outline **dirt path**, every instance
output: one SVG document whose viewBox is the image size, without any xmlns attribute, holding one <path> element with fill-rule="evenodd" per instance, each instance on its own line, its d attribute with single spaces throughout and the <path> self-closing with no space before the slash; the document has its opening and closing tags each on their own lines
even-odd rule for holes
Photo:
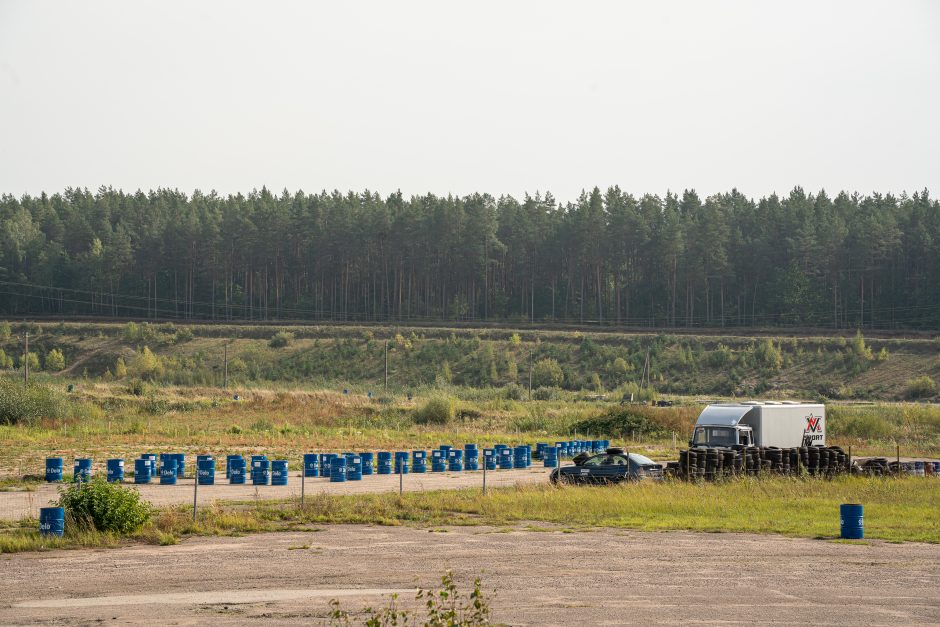
<svg viewBox="0 0 940 627">
<path fill-rule="evenodd" d="M 414 588 L 436 586 L 443 571 L 452 568 L 463 592 L 483 570 L 484 587 L 493 602 L 493 620 L 516 625 L 731 623 L 736 624 L 906 625 L 940 623 L 940 545 L 872 543 L 863 545 L 745 534 L 649 533 L 612 530 L 574 533 L 465 527 L 437 530 L 339 525 L 312 532 L 265 534 L 239 538 L 198 538 L 170 547 L 136 546 L 115 550 L 77 550 L 0 556 L 4 585 L 0 589 L 0 624 L 85 624 L 97 621 L 170 624 L 219 623 L 236 624 L 263 618 L 267 624 L 326 623 L 329 599 L 337 598 L 348 611 L 382 603 L 395 591 L 407 607 L 414 607 Z"/>
<path fill-rule="evenodd" d="M 224 478 L 217 475 L 217 485 L 199 486 L 198 499 L 200 504 L 207 504 L 215 500 L 280 499 L 300 496 L 301 480 L 299 473 L 291 473 L 288 486 L 230 485 Z M 17 520 L 27 516 L 38 517 L 38 509 L 47 505 L 58 497 L 59 484 L 41 484 L 33 492 L 0 492 L 0 519 Z M 305 479 L 305 493 L 355 494 L 399 491 L 399 475 L 373 475 L 354 482 L 332 483 L 326 478 Z M 482 488 L 483 471 L 476 472 L 409 474 L 403 477 L 404 491 L 417 491 L 474 487 Z M 192 478 L 173 486 L 156 483 L 137 485 L 142 496 L 156 506 L 192 503 L 194 487 Z M 487 473 L 487 485 L 493 487 L 548 481 L 548 469 L 536 465 L 524 470 L 492 471 Z"/>
</svg>

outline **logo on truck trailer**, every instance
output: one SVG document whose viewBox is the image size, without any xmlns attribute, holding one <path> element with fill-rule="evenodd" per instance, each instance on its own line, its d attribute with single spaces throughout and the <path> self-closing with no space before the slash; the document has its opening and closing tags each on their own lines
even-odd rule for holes
<svg viewBox="0 0 940 627">
<path fill-rule="evenodd" d="M 810 441 L 820 441 L 824 438 L 823 429 L 823 416 L 815 416 L 811 413 L 806 419 L 807 426 L 804 430 L 804 439 Z"/>
</svg>

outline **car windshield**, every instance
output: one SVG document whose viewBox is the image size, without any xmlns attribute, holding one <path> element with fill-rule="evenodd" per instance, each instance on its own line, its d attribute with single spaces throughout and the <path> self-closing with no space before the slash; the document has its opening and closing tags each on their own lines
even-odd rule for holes
<svg viewBox="0 0 940 627">
<path fill-rule="evenodd" d="M 726 427 L 698 427 L 695 431 L 693 442 L 695 445 L 729 446 L 737 444 L 737 440 L 735 434 L 735 429 Z"/>
</svg>

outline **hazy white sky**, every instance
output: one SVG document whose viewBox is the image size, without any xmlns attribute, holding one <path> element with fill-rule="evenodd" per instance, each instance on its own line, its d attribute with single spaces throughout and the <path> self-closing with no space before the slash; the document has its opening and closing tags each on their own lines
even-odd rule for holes
<svg viewBox="0 0 940 627">
<path fill-rule="evenodd" d="M 561 200 L 574 199 L 582 188 L 615 184 L 636 193 L 695 188 L 704 195 L 736 187 L 754 197 L 800 185 L 811 190 L 940 191 L 940 1 L 781 1 L 517 2 L 150 2 L 63 2 L 0 0 L 0 193 L 60 191 L 67 186 L 168 187 L 236 192 L 266 185 L 274 190 L 371 189 L 387 194 L 400 188 L 405 194 L 490 192 L 496 195 L 550 190 Z"/>
</svg>

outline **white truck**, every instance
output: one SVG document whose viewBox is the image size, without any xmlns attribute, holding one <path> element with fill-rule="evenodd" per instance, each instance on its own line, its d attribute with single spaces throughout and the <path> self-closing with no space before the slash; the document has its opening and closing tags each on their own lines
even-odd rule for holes
<svg viewBox="0 0 940 627">
<path fill-rule="evenodd" d="M 718 403 L 707 405 L 698 418 L 689 445 L 693 447 L 731 447 L 735 445 L 788 448 L 806 446 L 826 447 L 825 405 L 790 401 L 746 401 L 737 403 Z"/>
</svg>

